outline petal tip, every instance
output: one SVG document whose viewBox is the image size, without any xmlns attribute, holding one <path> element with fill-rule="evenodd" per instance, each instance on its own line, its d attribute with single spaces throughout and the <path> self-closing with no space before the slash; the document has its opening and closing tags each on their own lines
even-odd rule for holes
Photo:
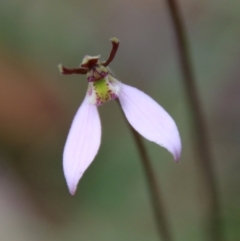
<svg viewBox="0 0 240 241">
<path fill-rule="evenodd" d="M 172 153 L 174 157 L 175 162 L 178 163 L 180 160 L 181 155 L 181 151 L 182 147 L 181 146 L 181 142 L 180 137 L 178 143 L 179 143 L 175 149 L 176 150 Z"/>
<path fill-rule="evenodd" d="M 75 172 L 71 172 L 73 171 L 72 167 L 70 170 L 71 170 L 69 173 L 69 169 L 66 168 L 66 166 L 64 166 L 64 174 L 67 185 L 69 192 L 71 195 L 75 195 L 78 185 L 79 182 L 82 177 L 83 173 L 78 173 L 78 174 Z"/>
<path fill-rule="evenodd" d="M 180 160 L 180 153 L 177 153 L 174 155 L 174 159 L 177 164 Z"/>
<path fill-rule="evenodd" d="M 69 178 L 66 177 L 66 180 L 69 192 L 72 196 L 75 195 L 79 181 L 81 177 L 80 177 L 78 181 L 74 180 L 71 179 L 70 181 Z"/>
<path fill-rule="evenodd" d="M 119 44 L 119 42 L 120 42 L 118 38 L 114 37 L 113 37 L 111 38 L 110 39 L 110 40 L 112 43 Z"/>
<path fill-rule="evenodd" d="M 59 66 L 57 66 L 59 70 L 60 74 L 63 74 L 63 66 L 60 62 L 60 64 L 57 65 Z"/>
<path fill-rule="evenodd" d="M 69 191 L 72 196 L 74 196 L 76 192 L 77 186 L 73 186 L 75 187 L 69 187 Z"/>
</svg>

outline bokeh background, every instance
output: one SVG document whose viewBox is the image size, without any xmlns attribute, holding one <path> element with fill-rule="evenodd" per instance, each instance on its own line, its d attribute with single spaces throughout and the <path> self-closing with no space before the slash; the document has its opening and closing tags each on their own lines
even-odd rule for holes
<svg viewBox="0 0 240 241">
<path fill-rule="evenodd" d="M 145 141 L 163 194 L 173 236 L 175 241 L 198 241 L 206 239 L 203 227 L 206 205 L 201 182 L 201 176 L 195 161 L 194 139 L 191 128 L 191 118 L 180 73 L 173 30 L 165 1 L 149 0 L 104 0 L 100 1 L 46 0 L 39 1 L 23 0 L 0 0 L 0 237 L 1 241 L 78 240 L 91 241 L 122 240 L 159 241 L 155 225 L 144 174 L 136 147 L 116 103 L 113 101 L 99 108 L 103 131 L 101 147 L 97 157 L 80 182 L 76 195 L 72 197 L 68 192 L 62 170 L 62 152 L 71 121 L 85 94 L 87 83 L 84 76 L 60 76 L 57 67 L 60 62 L 69 67 L 77 67 L 85 54 L 94 55 L 101 54 L 103 59 L 107 59 L 111 46 L 109 38 L 116 36 L 121 40 L 120 48 L 114 61 L 111 66 L 117 78 L 144 91 L 160 103 L 174 118 L 179 128 L 183 144 L 183 151 L 180 163 L 176 164 L 169 153 L 155 144 Z M 240 0 L 201 1 L 193 0 L 181 0 L 180 3 L 189 36 L 193 64 L 197 78 L 197 83 L 207 122 L 211 146 L 214 157 L 224 221 L 224 230 L 228 240 L 237 241 L 240 237 L 240 113 L 239 109 L 240 97 Z"/>
</svg>

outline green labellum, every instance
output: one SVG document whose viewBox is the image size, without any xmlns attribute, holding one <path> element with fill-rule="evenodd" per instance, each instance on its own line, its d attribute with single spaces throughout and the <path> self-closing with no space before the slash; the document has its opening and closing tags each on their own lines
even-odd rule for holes
<svg viewBox="0 0 240 241">
<path fill-rule="evenodd" d="M 110 100 L 116 99 L 118 95 L 119 87 L 117 83 L 119 82 L 117 81 L 116 81 L 108 75 L 102 79 L 92 82 L 89 82 L 89 89 L 88 93 L 89 97 L 91 103 L 97 105 L 97 106 L 101 105 L 106 102 Z"/>
</svg>

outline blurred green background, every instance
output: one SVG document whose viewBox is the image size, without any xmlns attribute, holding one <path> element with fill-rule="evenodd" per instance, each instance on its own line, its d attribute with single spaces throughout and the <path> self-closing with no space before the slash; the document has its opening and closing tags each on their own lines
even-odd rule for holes
<svg viewBox="0 0 240 241">
<path fill-rule="evenodd" d="M 77 67 L 85 54 L 94 55 L 101 54 L 103 60 L 107 58 L 111 47 L 109 38 L 116 36 L 121 40 L 119 51 L 111 66 L 117 78 L 127 84 L 135 86 L 144 91 L 160 103 L 174 118 L 179 128 L 183 144 L 182 158 L 179 164 L 174 163 L 170 153 L 154 144 L 144 140 L 152 160 L 164 198 L 172 232 L 175 241 L 196 241 L 205 240 L 203 225 L 206 209 L 206 202 L 200 174 L 195 162 L 194 140 L 191 128 L 191 119 L 180 74 L 173 30 L 165 2 L 154 0 L 104 0 L 100 1 L 46 0 L 39 1 L 21 0 L 0 0 L 0 182 L 0 237 L 1 241 L 64 240 L 104 241 L 108 240 L 159 241 L 155 225 L 144 174 L 136 147 L 116 103 L 113 101 L 99 108 L 103 131 L 101 147 L 97 157 L 80 182 L 76 195 L 72 197 L 68 192 L 62 170 L 62 151 L 71 122 L 76 111 L 83 99 L 87 88 L 85 76 L 61 76 L 56 66 L 61 63 L 68 67 Z M 237 241 L 240 237 L 240 113 L 239 109 L 240 97 L 240 1 L 236 0 L 203 1 L 191 0 L 181 0 L 180 3 L 189 35 L 194 69 L 197 77 L 199 90 L 207 122 L 212 150 L 214 156 L 224 220 L 224 230 L 228 240 Z"/>
</svg>

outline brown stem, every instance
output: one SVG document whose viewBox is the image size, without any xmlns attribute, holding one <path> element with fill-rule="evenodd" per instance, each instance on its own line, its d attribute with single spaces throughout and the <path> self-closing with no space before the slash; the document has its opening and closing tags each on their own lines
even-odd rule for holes
<svg viewBox="0 0 240 241">
<path fill-rule="evenodd" d="M 102 63 L 102 65 L 106 67 L 107 66 L 111 63 L 115 56 L 119 46 L 119 40 L 116 38 L 114 37 L 110 39 L 110 40 L 112 44 L 112 49 L 108 59 L 106 62 Z"/>
<path fill-rule="evenodd" d="M 61 65 L 63 64 L 59 64 L 58 66 L 60 73 L 64 75 L 79 74 L 86 74 L 88 70 L 89 69 L 81 67 L 79 68 L 74 68 L 70 69 L 63 66 Z"/>
<path fill-rule="evenodd" d="M 202 176 L 205 180 L 206 185 L 205 186 L 207 193 L 207 202 L 209 203 L 208 212 L 208 233 L 210 241 L 223 241 L 224 239 L 221 225 L 220 210 L 216 180 L 216 176 L 215 171 L 213 165 L 213 160 L 212 155 L 210 149 L 209 140 L 206 127 L 205 120 L 198 93 L 196 85 L 195 77 L 193 73 L 193 69 L 191 65 L 191 61 L 188 44 L 187 36 L 180 11 L 177 4 L 176 0 L 166 0 L 169 10 L 175 33 L 178 51 L 179 53 L 179 61 L 181 69 L 187 97 L 191 110 L 193 118 L 193 123 L 196 134 L 196 138 L 197 151 L 199 158 L 196 157 L 195 159 L 201 171 Z"/>
<path fill-rule="evenodd" d="M 156 220 L 158 232 L 159 232 L 160 239 L 163 241 L 173 241 L 170 230 L 167 216 L 165 210 L 164 204 L 162 199 L 161 191 L 157 183 L 157 179 L 156 178 L 146 149 L 140 136 L 131 126 L 126 119 L 124 113 L 122 112 L 128 126 L 133 136 L 137 146 L 141 159 L 145 174 L 147 179 L 152 205 Z M 117 100 L 121 110 L 122 110 L 121 106 L 120 105 L 119 100 Z"/>
</svg>

